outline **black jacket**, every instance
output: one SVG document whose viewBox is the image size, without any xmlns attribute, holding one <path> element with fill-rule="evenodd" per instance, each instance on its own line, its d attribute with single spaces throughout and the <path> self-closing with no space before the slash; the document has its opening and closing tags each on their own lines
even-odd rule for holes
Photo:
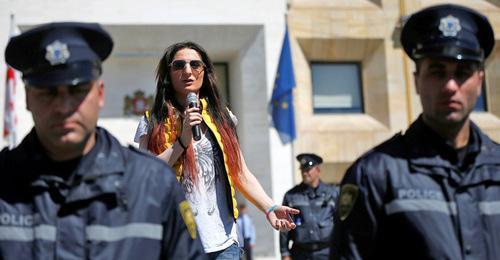
<svg viewBox="0 0 500 260">
<path fill-rule="evenodd" d="M 290 240 L 294 242 L 293 248 L 298 249 L 302 249 L 308 251 L 313 251 L 322 249 L 330 242 L 333 225 L 333 220 L 338 194 L 338 187 L 321 182 L 316 189 L 314 189 L 305 184 L 301 183 L 290 190 L 284 195 L 283 205 L 289 206 L 300 210 L 300 214 L 292 216 L 297 226 L 296 229 L 286 232 L 280 232 L 280 250 L 282 256 L 295 255 L 290 250 L 288 244 Z"/>
<path fill-rule="evenodd" d="M 123 148 L 114 137 L 102 128 L 96 128 L 96 145 L 88 154 L 79 159 L 64 163 L 55 163 L 48 159 L 39 142 L 34 129 L 16 149 L 0 151 L 0 259 L 204 259 L 204 254 L 199 239 L 193 239 L 188 231 L 188 225 L 192 235 L 196 234 L 194 223 L 189 207 L 171 169 L 158 159 L 132 148 Z"/>
<path fill-rule="evenodd" d="M 342 182 L 338 213 L 336 217 L 332 255 L 332 259 L 500 259 L 500 146 L 487 137 L 478 127 L 471 123 L 471 134 L 466 156 L 461 164 L 454 149 L 446 145 L 443 139 L 423 123 L 421 118 L 412 124 L 404 135 L 399 134 L 369 152 L 354 163 L 347 172 Z"/>
</svg>

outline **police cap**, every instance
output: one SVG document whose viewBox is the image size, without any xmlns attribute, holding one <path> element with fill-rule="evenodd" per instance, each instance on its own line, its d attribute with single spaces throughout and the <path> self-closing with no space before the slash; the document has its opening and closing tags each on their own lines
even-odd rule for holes
<svg viewBox="0 0 500 260">
<path fill-rule="evenodd" d="M 447 4 L 429 7 L 415 13 L 409 17 L 402 30 L 401 37 L 401 42 L 405 51 L 414 61 L 425 57 L 444 58 L 482 62 L 486 59 L 491 52 L 494 45 L 494 32 L 487 18 L 476 11 L 462 6 L 451 4 Z"/>
<path fill-rule="evenodd" d="M 23 73 L 23 78 L 27 86 L 32 87 L 67 85 L 76 85 L 80 83 L 95 80 L 100 76 L 102 71 L 101 64 L 110 54 L 113 46 L 113 42 L 111 36 L 96 23 L 61 22 L 41 25 L 27 31 L 10 39 L 5 51 L 5 57 L 7 64 Z"/>
<path fill-rule="evenodd" d="M 309 153 L 303 153 L 296 156 L 296 158 L 300 164 L 300 169 L 303 170 L 311 168 L 320 164 L 323 162 L 323 159 L 319 156 L 315 154 Z"/>
</svg>

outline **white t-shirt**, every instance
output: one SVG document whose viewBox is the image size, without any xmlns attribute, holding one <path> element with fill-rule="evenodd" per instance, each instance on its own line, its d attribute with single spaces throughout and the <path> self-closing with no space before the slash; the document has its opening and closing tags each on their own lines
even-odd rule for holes
<svg viewBox="0 0 500 260">
<path fill-rule="evenodd" d="M 198 232 L 205 251 L 208 253 L 219 251 L 228 247 L 234 243 L 238 243 L 237 227 L 228 203 L 228 196 L 232 196 L 226 191 L 229 184 L 226 176 L 222 154 L 215 138 L 211 132 L 207 130 L 202 136 L 200 140 L 194 143 L 194 148 L 196 160 L 198 168 L 198 180 L 197 185 L 193 185 L 191 179 L 184 174 L 181 181 L 187 199 L 190 203 L 198 228 Z"/>
<path fill-rule="evenodd" d="M 238 244 L 237 225 L 228 204 L 231 194 L 227 194 L 228 181 L 224 166 L 223 156 L 214 135 L 207 129 L 202 135 L 201 139 L 193 144 L 198 170 L 198 184 L 196 187 L 191 180 L 184 175 L 181 179 L 181 183 L 185 193 L 186 198 L 189 202 L 193 211 L 201 241 L 204 248 L 205 252 L 209 253 L 219 251 L 227 248 L 234 243 Z M 148 134 L 148 123 L 144 115 L 142 116 L 135 134 L 134 141 L 138 143 L 141 136 Z M 231 118 L 236 125 L 237 123 L 237 118 L 229 111 Z"/>
<path fill-rule="evenodd" d="M 134 142 L 139 143 L 141 137 L 148 134 L 148 123 L 146 117 L 143 115 L 140 120 L 134 137 Z"/>
</svg>

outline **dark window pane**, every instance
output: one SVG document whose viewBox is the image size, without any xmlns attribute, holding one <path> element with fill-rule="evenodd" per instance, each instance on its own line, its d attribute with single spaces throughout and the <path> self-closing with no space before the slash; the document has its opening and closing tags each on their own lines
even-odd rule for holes
<svg viewBox="0 0 500 260">
<path fill-rule="evenodd" d="M 363 103 L 361 87 L 360 68 L 359 63 L 312 63 L 311 67 L 313 90 L 313 103 L 314 113 L 363 113 Z"/>
<path fill-rule="evenodd" d="M 229 79 L 228 70 L 228 64 L 226 63 L 221 62 L 218 62 L 214 63 L 215 70 L 215 74 L 217 79 L 217 84 L 220 96 L 221 94 L 222 104 L 228 104 L 229 100 L 229 88 L 228 77 Z"/>
</svg>

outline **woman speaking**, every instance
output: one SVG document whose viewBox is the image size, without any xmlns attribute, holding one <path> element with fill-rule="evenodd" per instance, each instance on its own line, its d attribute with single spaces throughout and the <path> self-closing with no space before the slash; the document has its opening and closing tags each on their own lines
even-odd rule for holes
<svg viewBox="0 0 500 260">
<path fill-rule="evenodd" d="M 235 128 L 236 118 L 221 102 L 212 62 L 203 48 L 194 42 L 181 42 L 169 46 L 158 63 L 156 75 L 156 92 L 154 104 L 151 113 L 146 113 L 139 124 L 135 140 L 139 142 L 140 148 L 146 148 L 173 167 L 191 205 L 203 246 L 211 259 L 228 257 L 239 260 L 240 251 L 237 245 L 237 226 L 235 222 L 238 216 L 235 197 L 235 189 L 242 193 L 245 197 L 264 213 L 267 219 L 274 229 L 287 231 L 296 227 L 289 215 L 300 213 L 296 209 L 276 205 L 265 192 L 256 178 L 247 167 L 238 142 Z"/>
</svg>

